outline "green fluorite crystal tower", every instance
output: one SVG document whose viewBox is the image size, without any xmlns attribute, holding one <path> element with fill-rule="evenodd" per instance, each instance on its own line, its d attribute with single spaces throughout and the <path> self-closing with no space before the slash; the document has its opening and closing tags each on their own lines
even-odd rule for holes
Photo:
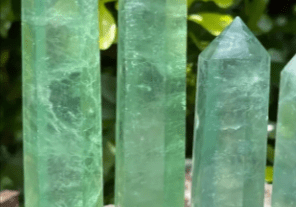
<svg viewBox="0 0 296 207">
<path fill-rule="evenodd" d="M 98 0 L 22 0 L 23 73 L 23 120 L 24 142 L 25 192 L 25 207 L 95 207 L 102 206 L 102 167 L 101 144 L 101 115 L 100 82 L 100 58 L 98 40 Z"/>
<path fill-rule="evenodd" d="M 272 203 L 273 207 L 296 207 L 296 158 L 295 154 L 296 150 L 296 85 L 296 54 L 291 61 L 287 65 L 284 69 L 281 74 L 280 93 L 278 118 L 276 144 L 276 148 L 273 184 Z"/>
<path fill-rule="evenodd" d="M 116 207 L 180 207 L 184 205 L 185 133 L 185 87 L 186 53 L 186 1 L 181 0 L 121 0 L 119 4 L 119 37 L 118 50 L 119 54 L 118 73 L 117 107 L 116 170 Z"/>
<path fill-rule="evenodd" d="M 262 207 L 264 196 L 264 182 L 266 150 L 269 88 L 270 57 L 264 48 L 238 16 L 230 26 L 207 47 L 199 56 L 198 69 L 198 83 L 194 147 L 192 189 L 192 201 L 193 207 Z"/>
</svg>

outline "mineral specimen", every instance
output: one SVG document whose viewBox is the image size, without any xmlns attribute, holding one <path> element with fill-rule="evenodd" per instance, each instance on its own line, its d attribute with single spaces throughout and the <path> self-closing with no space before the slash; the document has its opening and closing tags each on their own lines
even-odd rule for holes
<svg viewBox="0 0 296 207">
<path fill-rule="evenodd" d="M 296 158 L 295 154 L 296 150 L 296 82 L 296 54 L 282 71 L 281 76 L 279 106 L 276 141 L 275 156 L 274 175 L 273 182 L 272 205 L 274 207 L 296 207 Z"/>
<path fill-rule="evenodd" d="M 101 115 L 100 82 L 100 57 L 98 41 L 98 0 L 22 0 L 22 23 L 23 77 L 23 122 L 25 185 L 25 206 L 32 207 L 96 207 L 103 205 L 102 188 L 102 163 L 101 140 Z"/>
<path fill-rule="evenodd" d="M 269 87 L 270 65 L 270 58 L 268 53 L 238 16 L 200 55 L 198 63 L 197 100 L 193 158 L 192 207 L 259 207 L 263 207 L 267 130 Z"/>
<path fill-rule="evenodd" d="M 121 0 L 119 4 L 119 10 L 118 75 L 117 105 L 116 172 L 116 193 L 115 202 L 117 207 L 180 207 L 184 205 L 184 182 L 185 152 L 185 87 L 186 65 L 186 1 L 174 0 Z"/>
</svg>

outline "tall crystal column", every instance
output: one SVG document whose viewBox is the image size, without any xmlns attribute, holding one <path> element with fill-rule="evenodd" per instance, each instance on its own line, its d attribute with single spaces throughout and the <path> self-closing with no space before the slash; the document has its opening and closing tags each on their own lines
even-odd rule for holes
<svg viewBox="0 0 296 207">
<path fill-rule="evenodd" d="M 272 205 L 274 207 L 295 207 L 296 205 L 296 135 L 296 127 L 295 129 L 296 121 L 296 54 L 292 59 L 287 65 L 282 72 L 281 75 L 280 91 L 279 106 L 277 129 L 276 145 L 275 158 L 274 175 L 273 182 Z"/>
<path fill-rule="evenodd" d="M 116 180 L 116 190 L 115 202 L 117 207 L 180 207 L 184 205 L 185 133 L 185 82 L 186 60 L 186 0 L 121 0 L 119 4 L 118 83 L 117 97 Z"/>
<path fill-rule="evenodd" d="M 51 207 L 55 206 L 72 207 L 95 207 L 102 206 L 102 164 L 101 141 L 101 110 L 100 87 L 100 57 L 98 41 L 98 0 L 22 0 L 23 71 L 23 115 L 25 186 L 25 201 L 26 207 Z"/>
<path fill-rule="evenodd" d="M 194 149 L 193 164 L 192 199 L 193 207 L 230 207 L 262 207 L 264 196 L 264 182 L 267 134 L 268 105 L 269 93 L 270 59 L 269 55 L 264 48 L 238 16 L 230 26 L 207 47 L 199 56 L 198 69 L 198 83 Z"/>
</svg>

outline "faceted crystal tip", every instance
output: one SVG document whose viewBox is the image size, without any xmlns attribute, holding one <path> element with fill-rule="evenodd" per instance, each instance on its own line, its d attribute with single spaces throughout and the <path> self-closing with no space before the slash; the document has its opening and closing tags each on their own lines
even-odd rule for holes
<svg viewBox="0 0 296 207">
<path fill-rule="evenodd" d="M 200 55 L 205 59 L 231 59 L 235 58 L 240 59 L 254 59 L 269 58 L 269 55 L 265 49 L 241 19 L 240 17 L 236 17 L 232 23 L 216 38 L 213 41 Z"/>
<path fill-rule="evenodd" d="M 296 53 L 294 56 L 285 67 L 282 72 L 288 73 L 292 73 L 292 74 L 296 75 Z"/>
</svg>

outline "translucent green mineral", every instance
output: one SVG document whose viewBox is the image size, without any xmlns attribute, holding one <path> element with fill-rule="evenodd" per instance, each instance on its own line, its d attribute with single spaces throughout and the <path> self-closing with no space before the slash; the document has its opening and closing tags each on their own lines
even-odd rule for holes
<svg viewBox="0 0 296 207">
<path fill-rule="evenodd" d="M 116 166 L 116 195 L 115 199 L 116 207 L 184 207 L 185 132 L 185 93 L 186 59 L 186 0 L 120 0 L 119 5 L 119 15 L 118 70 L 117 111 Z"/>
<path fill-rule="evenodd" d="M 267 131 L 270 64 L 270 58 L 268 53 L 238 16 L 230 26 L 225 29 L 199 56 L 198 67 L 198 81 L 196 117 L 195 124 L 192 189 L 192 207 L 262 207 L 264 198 L 264 187 Z"/>
<path fill-rule="evenodd" d="M 279 110 L 278 115 L 275 158 L 274 175 L 273 182 L 272 205 L 274 207 L 296 207 L 296 154 L 295 156 L 296 148 L 296 80 L 296 54 L 292 59 L 286 66 L 281 73 L 280 93 L 279 102 Z"/>
<path fill-rule="evenodd" d="M 100 68 L 100 58 L 98 42 L 98 0 L 22 0 L 22 28 L 23 76 L 23 116 L 25 184 L 25 207 L 102 207 L 102 174 L 101 129 Z"/>
</svg>

